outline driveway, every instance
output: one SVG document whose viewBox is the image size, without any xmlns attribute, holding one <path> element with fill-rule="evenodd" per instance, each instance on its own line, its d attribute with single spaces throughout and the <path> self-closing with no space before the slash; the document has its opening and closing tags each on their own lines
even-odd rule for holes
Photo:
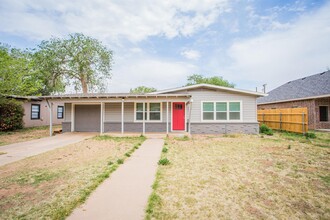
<svg viewBox="0 0 330 220">
<path fill-rule="evenodd" d="M 58 148 L 71 144 L 79 142 L 83 140 L 91 137 L 99 133 L 91 133 L 85 132 L 83 133 L 68 133 L 60 134 L 55 136 L 34 140 L 12 144 L 8 145 L 0 146 L 0 152 L 4 152 L 5 154 L 0 155 L 0 166 L 17 161 L 22 159 L 49 151 Z"/>
</svg>

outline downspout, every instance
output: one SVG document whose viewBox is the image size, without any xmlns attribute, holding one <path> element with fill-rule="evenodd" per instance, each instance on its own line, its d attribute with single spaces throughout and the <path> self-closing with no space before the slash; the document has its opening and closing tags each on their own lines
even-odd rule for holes
<svg viewBox="0 0 330 220">
<path fill-rule="evenodd" d="M 52 103 L 48 103 L 50 102 L 46 99 L 46 101 L 49 111 L 50 115 L 49 126 L 49 136 L 52 136 L 53 135 L 52 122 Z"/>
</svg>

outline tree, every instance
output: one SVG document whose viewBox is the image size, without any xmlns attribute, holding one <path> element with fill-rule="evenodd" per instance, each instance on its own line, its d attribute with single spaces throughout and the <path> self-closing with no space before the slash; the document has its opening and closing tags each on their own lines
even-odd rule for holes
<svg viewBox="0 0 330 220">
<path fill-rule="evenodd" d="M 138 87 L 131 89 L 130 88 L 130 93 L 143 93 L 141 94 L 145 93 L 148 93 L 157 91 L 158 90 L 152 87 L 138 86 L 140 87 Z"/>
<path fill-rule="evenodd" d="M 219 86 L 230 87 L 232 88 L 235 87 L 235 84 L 231 83 L 228 81 L 224 79 L 221 76 L 205 77 L 199 74 L 195 74 L 188 76 L 187 81 L 188 81 L 186 85 L 186 86 L 198 84 L 204 84 L 202 83 L 215 85 Z"/>
<path fill-rule="evenodd" d="M 103 91 L 105 88 L 105 83 L 107 79 L 111 78 L 112 57 L 113 53 L 99 41 L 87 36 L 77 33 L 76 34 L 72 34 L 66 39 L 56 38 L 52 38 L 48 41 L 42 41 L 38 47 L 39 49 L 35 54 L 35 60 L 38 65 L 40 70 L 47 79 L 46 85 L 50 85 L 51 88 L 56 88 L 58 89 L 73 84 L 76 90 L 82 90 L 84 94 L 90 91 Z"/>
<path fill-rule="evenodd" d="M 23 51 L 18 49 L 12 48 L 8 45 L 0 44 L 0 94 L 19 95 L 40 95 L 43 88 L 42 79 L 39 74 L 34 67 L 34 64 L 31 52 L 26 50 Z"/>
</svg>

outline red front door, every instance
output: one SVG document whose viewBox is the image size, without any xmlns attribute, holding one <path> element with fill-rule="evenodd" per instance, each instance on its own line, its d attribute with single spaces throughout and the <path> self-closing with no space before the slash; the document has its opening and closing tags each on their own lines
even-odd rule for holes
<svg viewBox="0 0 330 220">
<path fill-rule="evenodd" d="M 172 116 L 173 130 L 185 130 L 185 103 L 183 102 L 174 102 L 172 105 Z"/>
</svg>

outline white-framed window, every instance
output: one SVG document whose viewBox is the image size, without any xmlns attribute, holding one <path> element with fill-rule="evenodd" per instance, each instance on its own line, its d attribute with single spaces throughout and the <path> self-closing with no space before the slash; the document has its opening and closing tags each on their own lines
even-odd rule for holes
<svg viewBox="0 0 330 220">
<path fill-rule="evenodd" d="M 136 122 L 141 121 L 143 121 L 143 112 L 145 121 L 154 122 L 158 122 L 162 121 L 162 103 L 160 102 L 155 102 L 145 103 L 145 106 L 143 110 L 143 103 L 137 103 L 139 102 L 135 103 L 135 120 Z"/>
<path fill-rule="evenodd" d="M 242 101 L 204 101 L 203 103 L 202 101 L 201 112 L 201 120 L 206 122 L 208 121 L 212 122 L 213 121 L 241 121 L 242 119 Z"/>
<path fill-rule="evenodd" d="M 64 113 L 64 106 L 58 106 L 57 109 L 57 119 L 63 119 Z"/>
</svg>

